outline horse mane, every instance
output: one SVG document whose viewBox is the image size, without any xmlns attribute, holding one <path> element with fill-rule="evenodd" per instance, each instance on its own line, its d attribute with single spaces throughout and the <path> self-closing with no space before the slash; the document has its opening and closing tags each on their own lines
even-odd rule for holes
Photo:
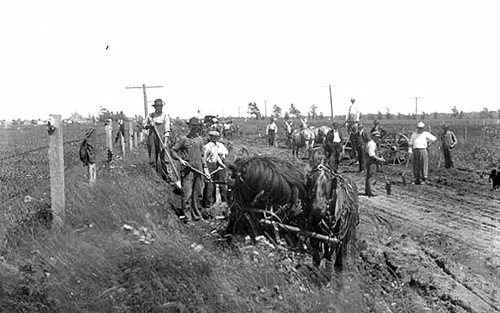
<svg viewBox="0 0 500 313">
<path fill-rule="evenodd" d="M 241 200 L 247 204 L 253 202 L 259 193 L 263 193 L 261 198 L 274 205 L 282 205 L 293 202 L 306 196 L 306 190 L 304 182 L 304 176 L 294 165 L 287 161 L 271 156 L 253 156 L 237 159 L 229 168 L 233 174 L 233 178 L 236 179 L 234 190 L 240 194 Z"/>
</svg>

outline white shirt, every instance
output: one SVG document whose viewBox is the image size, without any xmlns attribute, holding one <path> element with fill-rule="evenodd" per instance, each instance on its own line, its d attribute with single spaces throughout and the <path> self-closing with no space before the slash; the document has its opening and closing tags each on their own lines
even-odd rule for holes
<svg viewBox="0 0 500 313">
<path fill-rule="evenodd" d="M 366 152 L 369 157 L 373 157 L 376 156 L 376 152 L 377 146 L 374 140 L 370 140 L 366 145 Z"/>
<path fill-rule="evenodd" d="M 161 124 L 165 124 L 164 136 L 168 136 L 170 129 L 170 118 L 167 113 L 158 114 L 155 112 L 152 113 L 147 115 L 147 116 L 144 122 L 144 126 L 151 125 L 154 123 L 157 125 Z"/>
<path fill-rule="evenodd" d="M 222 160 L 224 160 L 228 152 L 227 148 L 222 143 L 218 142 L 215 142 L 217 143 L 211 141 L 207 143 L 204 147 L 204 152 L 205 160 L 210 163 L 223 163 Z"/>
<path fill-rule="evenodd" d="M 421 133 L 413 132 L 413 133 L 410 140 L 410 147 L 409 151 L 412 151 L 412 147 L 414 149 L 425 149 L 427 148 L 429 143 L 434 141 L 438 139 L 435 136 L 430 133 L 426 131 L 425 131 Z"/>
<path fill-rule="evenodd" d="M 270 123 L 272 124 L 268 124 L 266 131 L 266 134 L 268 134 L 269 130 L 272 130 L 276 132 L 277 130 L 277 126 L 275 122 Z"/>
<path fill-rule="evenodd" d="M 333 131 L 334 139 L 333 137 L 333 142 L 340 143 L 341 141 L 341 139 L 339 135 L 339 131 L 334 129 L 331 131 Z"/>
</svg>

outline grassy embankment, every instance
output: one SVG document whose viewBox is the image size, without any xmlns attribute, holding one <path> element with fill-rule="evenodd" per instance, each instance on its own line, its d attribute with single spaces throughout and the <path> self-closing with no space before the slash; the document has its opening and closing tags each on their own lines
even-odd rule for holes
<svg viewBox="0 0 500 313">
<path fill-rule="evenodd" d="M 118 161 L 115 169 L 99 162 L 98 181 L 94 187 L 87 186 L 83 167 L 75 168 L 66 174 L 66 220 L 63 229 L 48 229 L 41 214 L 34 214 L 9 232 L 8 241 L 1 254 L 0 265 L 0 312 L 283 312 L 322 312 L 343 304 L 333 301 L 334 291 L 318 287 L 295 268 L 289 252 L 269 247 L 262 247 L 257 252 L 250 246 L 230 247 L 217 241 L 206 224 L 185 225 L 180 223 L 171 209 L 173 196 L 162 181 L 155 177 L 147 166 L 145 153 L 137 154 Z M 38 212 L 44 212 L 39 206 Z M 128 230 L 123 225 L 131 226 Z"/>
</svg>

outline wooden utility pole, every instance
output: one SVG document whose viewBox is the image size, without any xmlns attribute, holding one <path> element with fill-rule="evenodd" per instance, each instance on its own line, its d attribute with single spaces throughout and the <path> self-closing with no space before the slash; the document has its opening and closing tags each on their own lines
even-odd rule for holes
<svg viewBox="0 0 500 313">
<path fill-rule="evenodd" d="M 60 227 L 64 225 L 65 207 L 65 191 L 64 168 L 64 157 L 62 131 L 62 120 L 61 115 L 50 115 L 49 134 L 49 148 L 48 153 L 49 159 L 50 181 L 51 206 L 56 226 Z"/>
<path fill-rule="evenodd" d="M 333 122 L 334 117 L 333 112 L 333 105 L 332 98 L 331 85 L 329 85 L 329 92 L 330 98 L 331 114 L 331 121 Z"/>
<path fill-rule="evenodd" d="M 414 98 L 415 100 L 415 117 L 417 121 L 418 119 L 418 99 L 424 99 L 424 97 L 411 97 L 412 99 Z"/>
<path fill-rule="evenodd" d="M 144 101 L 145 118 L 147 117 L 148 113 L 147 99 L 146 88 L 163 88 L 163 86 L 146 86 L 144 83 L 142 86 L 124 87 L 127 89 L 136 89 L 141 88 L 143 89 Z"/>
</svg>

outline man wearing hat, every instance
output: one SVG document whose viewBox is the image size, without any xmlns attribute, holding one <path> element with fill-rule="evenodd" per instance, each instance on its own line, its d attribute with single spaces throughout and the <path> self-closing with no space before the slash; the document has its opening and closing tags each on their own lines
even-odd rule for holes
<svg viewBox="0 0 500 313">
<path fill-rule="evenodd" d="M 222 202 L 226 202 L 227 185 L 225 184 L 226 180 L 225 165 L 225 159 L 228 153 L 227 149 L 222 142 L 219 142 L 220 134 L 218 131 L 209 131 L 209 142 L 204 147 L 204 157 L 206 161 L 209 172 L 213 173 L 212 180 L 218 183 L 220 193 Z M 205 186 L 203 196 L 203 207 L 208 208 L 216 201 L 216 195 L 215 191 L 216 183 L 208 182 Z"/>
<path fill-rule="evenodd" d="M 275 139 L 277 131 L 277 129 L 276 118 L 271 118 L 269 123 L 266 128 L 266 135 L 268 139 L 268 142 L 269 146 L 275 146 Z"/>
<path fill-rule="evenodd" d="M 160 161 L 163 156 L 163 148 L 168 148 L 168 142 L 170 130 L 170 120 L 169 115 L 163 112 L 163 101 L 157 98 L 152 106 L 155 108 L 155 112 L 149 114 L 144 121 L 144 128 L 149 130 L 147 141 L 147 145 L 149 158 L 149 162 L 150 166 L 154 167 L 158 173 L 161 173 L 161 169 L 162 169 Z M 162 142 L 163 142 L 164 147 L 160 147 Z"/>
<path fill-rule="evenodd" d="M 376 165 L 381 164 L 386 160 L 378 155 L 378 143 L 380 140 L 380 133 L 375 131 L 375 132 L 371 134 L 371 139 L 369 136 L 365 149 L 364 153 L 366 154 L 366 165 L 365 172 L 366 170 L 365 187 L 365 195 L 370 197 L 377 196 L 372 190 L 371 184 L 370 180 L 374 173 L 374 170 L 372 169 L 372 165 Z"/>
<path fill-rule="evenodd" d="M 454 133 L 450 130 L 448 125 L 443 125 L 443 132 L 440 139 L 441 141 L 441 146 L 444 156 L 444 164 L 446 169 L 453 167 L 453 163 L 451 154 L 451 150 L 455 147 L 458 142 L 458 141 Z"/>
<path fill-rule="evenodd" d="M 409 149 L 409 154 L 413 156 L 413 170 L 414 174 L 415 184 L 419 185 L 423 183 L 424 185 L 428 175 L 428 153 L 427 149 L 429 145 L 433 142 L 437 140 L 437 138 L 429 132 L 424 130 L 425 124 L 422 122 L 418 122 L 415 132 L 411 135 Z"/>
<path fill-rule="evenodd" d="M 375 132 L 379 132 L 380 136 L 380 138 L 383 138 L 387 133 L 387 131 L 383 129 L 380 125 L 380 121 L 376 119 L 374 121 L 374 125 L 371 130 L 370 133 L 371 134 Z"/>
<path fill-rule="evenodd" d="M 203 139 L 200 135 L 201 125 L 199 121 L 196 117 L 192 117 L 188 122 L 189 130 L 189 135 L 180 137 L 171 148 L 172 153 L 172 157 L 180 162 L 182 166 L 181 174 L 182 188 L 183 191 L 181 212 L 177 213 L 182 220 L 188 220 L 186 214 L 190 212 L 190 217 L 194 222 L 202 219 L 200 210 L 201 206 L 200 199 L 202 195 L 203 182 L 203 178 L 200 173 L 204 172 L 206 178 L 210 177 L 206 162 L 204 156 L 204 143 Z"/>
</svg>

